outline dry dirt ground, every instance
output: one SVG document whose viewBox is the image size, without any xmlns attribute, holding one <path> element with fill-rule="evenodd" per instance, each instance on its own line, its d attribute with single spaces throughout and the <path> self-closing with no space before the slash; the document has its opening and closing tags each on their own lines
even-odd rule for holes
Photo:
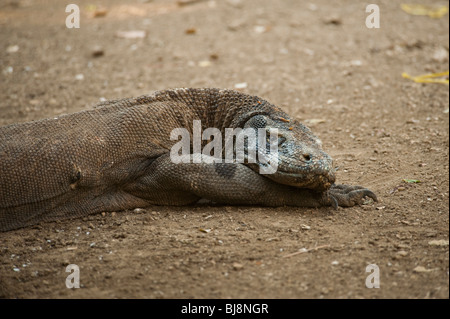
<svg viewBox="0 0 450 319">
<path fill-rule="evenodd" d="M 330 209 L 235 207 L 227 206 L 149 207 L 144 210 L 98 214 L 82 219 L 48 223 L 0 234 L 0 297 L 7 298 L 449 298 L 449 87 L 444 84 L 420 84 L 401 77 L 402 72 L 414 75 L 446 71 L 449 67 L 449 15 L 440 19 L 406 14 L 396 1 L 376 1 L 380 9 L 380 29 L 369 29 L 365 25 L 367 3 L 360 1 L 263 1 L 257 0 L 201 1 L 180 6 L 176 1 L 74 1 L 81 9 L 80 29 L 66 29 L 65 1 L 8 0 L 0 2 L 0 124 L 5 125 L 88 109 L 102 98 L 110 99 L 142 95 L 155 90 L 177 87 L 207 87 L 234 88 L 265 98 L 303 121 L 319 136 L 339 167 L 338 182 L 364 185 L 378 194 L 379 202 L 351 208 Z M 71 263 L 80 267 L 80 289 L 66 289 L 66 267 Z M 366 289 L 366 267 L 369 263 L 379 266 L 380 288 Z M 117 37 L 117 31 L 145 30 L 145 38 L 132 39 Z M 429 1 L 434 5 L 448 5 L 447 1 Z M 421 183 L 406 183 L 404 179 L 418 179 Z"/>
</svg>

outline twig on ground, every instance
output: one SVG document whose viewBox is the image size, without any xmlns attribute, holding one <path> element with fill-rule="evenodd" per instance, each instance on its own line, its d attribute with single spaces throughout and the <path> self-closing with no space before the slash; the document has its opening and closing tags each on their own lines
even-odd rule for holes
<svg viewBox="0 0 450 319">
<path fill-rule="evenodd" d="M 303 249 L 293 253 L 283 256 L 283 258 L 287 258 L 300 254 L 308 252 L 315 250 L 319 250 L 318 249 L 330 247 L 330 245 L 321 245 L 323 246 L 319 246 L 308 249 Z"/>
</svg>

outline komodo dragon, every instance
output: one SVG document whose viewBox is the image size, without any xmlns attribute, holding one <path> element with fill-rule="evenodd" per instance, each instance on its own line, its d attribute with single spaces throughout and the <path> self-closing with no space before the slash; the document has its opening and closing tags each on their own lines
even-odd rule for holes
<svg viewBox="0 0 450 319">
<path fill-rule="evenodd" d="M 195 203 L 202 198 L 221 204 L 276 206 L 353 206 L 361 203 L 366 196 L 376 201 L 376 195 L 368 189 L 358 186 L 336 185 L 332 159 L 322 149 L 320 140 L 306 127 L 277 107 L 262 99 L 231 90 L 206 88 L 202 89 L 177 89 L 161 91 L 140 97 L 102 102 L 93 109 L 47 119 L 0 127 L 0 231 L 7 231 L 47 221 L 78 217 L 101 212 L 125 210 L 152 205 L 185 205 Z M 174 163 L 170 158 L 170 149 L 178 141 L 169 139 L 173 128 L 186 128 L 192 134 L 193 120 L 201 120 L 202 129 L 210 127 L 217 128 L 223 133 L 225 128 L 278 128 L 278 168 L 274 174 L 259 175 L 258 168 L 262 163 Z"/>
</svg>

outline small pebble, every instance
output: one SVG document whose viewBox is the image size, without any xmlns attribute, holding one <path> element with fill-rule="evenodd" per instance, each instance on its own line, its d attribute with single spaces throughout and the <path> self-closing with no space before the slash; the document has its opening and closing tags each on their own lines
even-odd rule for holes
<svg viewBox="0 0 450 319">
<path fill-rule="evenodd" d="M 196 28 L 189 28 L 185 30 L 185 33 L 188 34 L 195 34 L 197 32 Z"/>
<path fill-rule="evenodd" d="M 207 67 L 211 66 L 211 62 L 208 60 L 204 60 L 202 61 L 201 61 L 197 64 L 201 67 Z"/>
<path fill-rule="evenodd" d="M 248 84 L 245 82 L 241 82 L 243 83 L 237 83 L 233 86 L 237 89 L 243 89 L 247 88 Z"/>
<path fill-rule="evenodd" d="M 106 16 L 106 15 L 108 11 L 106 8 L 102 7 L 98 7 L 98 9 L 97 7 L 93 13 L 93 17 L 102 17 Z"/>
<path fill-rule="evenodd" d="M 257 33 L 263 33 L 267 31 L 267 28 L 264 26 L 258 25 L 254 27 L 254 32 Z"/>
<path fill-rule="evenodd" d="M 12 45 L 7 47 L 7 52 L 10 53 L 14 53 L 19 51 L 19 46 L 17 45 Z"/>
<path fill-rule="evenodd" d="M 99 57 L 104 55 L 104 51 L 101 46 L 97 46 L 93 48 L 92 52 L 92 56 L 95 57 Z"/>
<path fill-rule="evenodd" d="M 325 24 L 336 25 L 341 25 L 342 23 L 342 22 L 341 18 L 340 18 L 336 16 L 333 16 L 325 20 L 324 21 Z"/>
<path fill-rule="evenodd" d="M 120 38 L 130 39 L 145 38 L 146 36 L 146 32 L 142 30 L 134 30 L 130 31 L 120 31 L 116 32 L 116 36 Z"/>
<path fill-rule="evenodd" d="M 233 262 L 233 269 L 235 270 L 239 270 L 243 268 L 245 266 L 239 263 L 235 262 L 234 264 Z"/>
<path fill-rule="evenodd" d="M 426 268 L 422 266 L 418 266 L 414 268 L 413 271 L 419 273 L 424 273 L 431 272 L 434 270 L 432 269 L 426 269 Z"/>
<path fill-rule="evenodd" d="M 5 74 L 12 74 L 14 69 L 13 68 L 12 66 L 9 66 L 7 67 L 3 70 L 4 75 Z"/>
<path fill-rule="evenodd" d="M 440 246 L 442 247 L 449 246 L 449 240 L 431 240 L 433 241 L 429 241 L 428 244 L 432 246 Z"/>
</svg>

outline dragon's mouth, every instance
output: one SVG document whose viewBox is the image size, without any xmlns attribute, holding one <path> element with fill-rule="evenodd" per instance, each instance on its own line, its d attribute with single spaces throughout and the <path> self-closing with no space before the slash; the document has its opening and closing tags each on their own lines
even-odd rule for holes
<svg viewBox="0 0 450 319">
<path fill-rule="evenodd" d="M 279 183 L 300 188 L 306 188 L 321 191 L 328 190 L 335 181 L 335 177 L 334 170 L 321 170 L 313 172 L 295 173 L 278 170 L 275 174 L 265 175 L 269 178 Z"/>
<path fill-rule="evenodd" d="M 332 159 L 325 154 L 321 154 L 321 159 L 315 160 L 298 158 L 297 156 L 298 161 L 294 162 L 291 157 L 282 157 L 277 159 L 278 165 L 269 173 L 261 173 L 266 177 L 278 183 L 299 188 L 306 188 L 319 191 L 324 191 L 330 188 L 334 184 L 336 168 L 334 168 Z M 256 164 L 250 163 L 246 164 L 256 170 L 260 169 L 262 167 L 267 168 L 268 164 L 258 161 Z"/>
</svg>

